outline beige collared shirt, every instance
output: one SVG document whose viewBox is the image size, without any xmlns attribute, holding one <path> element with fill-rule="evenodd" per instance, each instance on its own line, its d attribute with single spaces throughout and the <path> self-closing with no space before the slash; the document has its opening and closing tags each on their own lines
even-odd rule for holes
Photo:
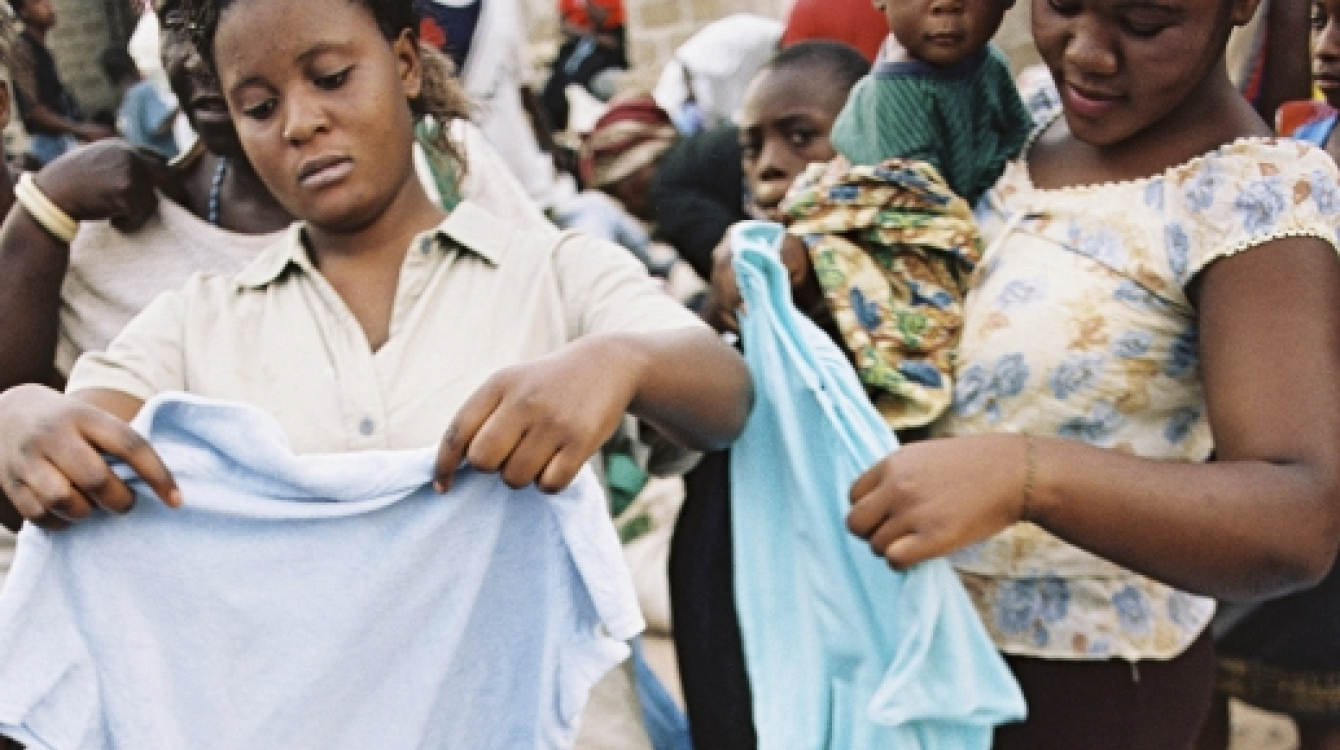
<svg viewBox="0 0 1340 750">
<path fill-rule="evenodd" d="M 68 391 L 105 387 L 143 399 L 173 389 L 257 405 L 279 419 L 298 453 L 417 448 L 438 442 L 460 406 L 488 376 L 500 369 L 548 354 L 582 335 L 603 332 L 645 332 L 701 326 L 701 322 L 662 291 L 628 252 L 610 243 L 558 230 L 517 228 L 466 201 L 435 230 L 419 235 L 404 260 L 395 300 L 389 340 L 375 353 L 348 307 L 310 261 L 298 224 L 236 276 L 195 276 L 183 290 L 162 294 L 115 339 L 105 354 L 84 354 L 70 375 Z"/>
</svg>

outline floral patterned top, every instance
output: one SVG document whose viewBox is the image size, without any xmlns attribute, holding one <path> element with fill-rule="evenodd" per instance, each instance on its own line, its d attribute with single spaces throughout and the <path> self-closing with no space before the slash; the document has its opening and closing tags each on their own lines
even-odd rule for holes
<svg viewBox="0 0 1340 750">
<path fill-rule="evenodd" d="M 1024 159 L 1015 160 L 978 205 L 976 215 L 988 248 L 968 289 L 953 405 L 934 431 L 946 435 L 1012 432 L 1059 436 L 1151 458 L 1204 462 L 1214 449 L 1199 369 L 1197 316 L 1184 291 L 1191 280 L 1212 261 L 1287 236 L 1316 236 L 1336 245 L 1340 216 L 1340 193 L 1335 165 L 1322 150 L 1293 141 L 1253 138 L 1237 141 L 1145 180 L 1048 190 L 1033 187 Z M 1215 608 L 1212 600 L 1176 590 L 1086 553 L 1024 522 L 955 555 L 954 562 L 998 646 L 1006 652 L 1057 659 L 1169 659 L 1179 654 L 1206 628 Z"/>
<path fill-rule="evenodd" d="M 968 203 L 953 193 L 932 165 L 917 160 L 891 159 L 876 165 L 853 166 L 840 156 L 825 164 L 814 164 L 796 180 L 783 205 L 789 232 L 803 238 L 833 321 L 877 410 L 892 429 L 925 427 L 947 410 L 952 400 L 953 355 L 963 318 L 963 301 L 969 275 L 981 255 L 981 243 Z"/>
</svg>

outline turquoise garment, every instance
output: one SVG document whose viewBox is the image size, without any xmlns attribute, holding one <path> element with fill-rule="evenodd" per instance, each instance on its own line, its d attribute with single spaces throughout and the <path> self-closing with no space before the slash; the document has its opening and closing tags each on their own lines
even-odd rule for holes
<svg viewBox="0 0 1340 750">
<path fill-rule="evenodd" d="M 952 568 L 943 559 L 926 563 L 901 575 L 845 529 L 849 487 L 860 473 L 897 447 L 896 437 L 875 412 L 841 351 L 791 304 L 787 274 L 775 255 L 783 229 L 775 224 L 748 221 L 732 230 L 735 271 L 746 309 L 741 321 L 742 340 L 758 397 L 745 431 L 732 448 L 732 499 L 735 589 L 760 750 L 833 748 L 848 750 L 988 750 L 995 725 L 1024 718 L 1025 704 L 1016 682 L 985 631 Z"/>
</svg>

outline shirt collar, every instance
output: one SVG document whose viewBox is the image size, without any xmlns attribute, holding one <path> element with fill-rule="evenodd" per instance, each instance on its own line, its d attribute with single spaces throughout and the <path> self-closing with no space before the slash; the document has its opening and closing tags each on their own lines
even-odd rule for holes
<svg viewBox="0 0 1340 750">
<path fill-rule="evenodd" d="M 424 252 L 462 250 L 473 253 L 491 265 L 498 266 L 505 257 L 510 244 L 512 230 L 485 210 L 465 200 L 455 208 L 436 228 L 423 232 L 414 239 L 412 247 Z M 306 250 L 302 234 L 305 222 L 295 222 L 271 245 L 234 277 L 237 287 L 245 289 L 260 289 L 276 281 L 292 265 L 306 273 L 315 274 L 316 270 Z"/>
<path fill-rule="evenodd" d="M 991 54 L 990 44 L 981 50 L 949 67 L 940 67 L 909 57 L 899 60 L 891 58 L 885 59 L 882 51 L 881 56 L 873 66 L 872 73 L 874 77 L 909 77 L 914 76 L 948 81 L 966 79 L 976 74 Z"/>
</svg>

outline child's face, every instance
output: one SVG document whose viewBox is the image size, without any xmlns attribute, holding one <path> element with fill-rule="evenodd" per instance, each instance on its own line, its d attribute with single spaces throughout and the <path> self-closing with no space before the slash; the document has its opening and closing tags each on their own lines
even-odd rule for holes
<svg viewBox="0 0 1340 750">
<path fill-rule="evenodd" d="M 1313 55 L 1313 75 L 1315 84 L 1322 92 L 1331 106 L 1340 107 L 1340 0 L 1316 0 L 1313 5 L 1312 19 L 1314 48 Z"/>
<path fill-rule="evenodd" d="M 236 131 L 217 82 L 200 56 L 185 30 L 179 0 L 158 0 L 157 14 L 160 25 L 160 54 L 168 81 L 179 102 L 180 109 L 211 153 L 233 156 L 240 153 Z"/>
<path fill-rule="evenodd" d="M 413 121 L 407 99 L 418 95 L 421 80 L 416 41 L 406 33 L 393 42 L 386 41 L 367 7 L 349 0 L 238 0 L 222 14 L 214 41 L 216 70 L 243 149 L 272 194 L 295 216 L 333 231 L 352 231 L 365 227 L 384 213 L 414 178 L 412 161 Z"/>
<path fill-rule="evenodd" d="M 1033 32 L 1038 51 L 1052 73 L 1063 103 L 1071 133 L 1081 140 L 1096 146 L 1114 145 L 1165 126 L 1192 127 L 1215 113 L 1200 110 L 1224 75 L 1221 59 L 1231 27 L 1248 21 L 1255 7 L 1255 0 L 1033 0 Z"/>
<path fill-rule="evenodd" d="M 744 176 L 756 203 L 766 214 L 774 211 L 793 182 L 809 163 L 828 161 L 836 155 L 829 139 L 831 128 L 847 97 L 847 90 L 824 81 L 821 73 L 796 67 L 777 70 L 766 69 L 752 81 L 746 92 L 739 119 Z"/>
<path fill-rule="evenodd" d="M 1012 0 L 884 0 L 883 10 L 892 34 L 914 59 L 942 67 L 951 66 L 973 55 L 985 47 L 999 28 L 1005 12 L 1013 4 Z"/>
</svg>

